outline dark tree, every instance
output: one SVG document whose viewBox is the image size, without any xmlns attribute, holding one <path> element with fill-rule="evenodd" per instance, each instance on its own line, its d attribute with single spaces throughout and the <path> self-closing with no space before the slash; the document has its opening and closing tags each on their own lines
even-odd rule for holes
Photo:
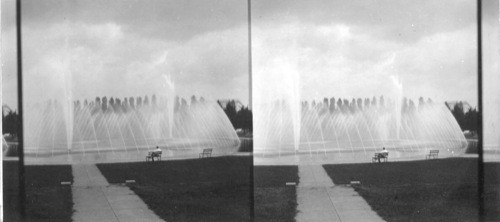
<svg viewBox="0 0 500 222">
<path fill-rule="evenodd" d="M 330 100 L 330 104 L 329 108 L 330 112 L 334 112 L 335 110 L 335 99 L 333 96 Z"/>
<path fill-rule="evenodd" d="M 463 130 L 461 131 L 465 130 L 466 126 L 465 122 L 465 114 L 463 108 L 463 103 L 461 102 L 457 102 L 453 108 L 452 113 L 455 118 L 460 126 L 460 128 Z"/>
<path fill-rule="evenodd" d="M 10 108 L 4 106 L 3 108 L 8 111 L 2 113 L 2 132 L 4 133 L 8 133 L 14 136 L 15 137 L 17 137 L 18 133 L 19 117 L 18 113 L 15 111 L 10 110 Z"/>
<path fill-rule="evenodd" d="M 112 97 L 111 97 L 108 103 L 109 103 L 109 105 L 112 109 L 112 111 L 115 111 L 117 108 L 115 101 L 116 100 Z"/>
<path fill-rule="evenodd" d="M 475 132 L 477 132 L 478 128 L 478 111 L 475 109 L 469 108 L 469 109 L 465 114 L 465 128 L 468 130 Z"/>
<path fill-rule="evenodd" d="M 107 104 L 108 106 L 107 102 L 107 98 L 105 97 L 103 97 L 102 100 L 102 106 L 101 104 L 102 108 L 102 111 L 105 112 L 107 111 Z"/>
<path fill-rule="evenodd" d="M 239 110 L 236 115 L 237 123 L 237 128 L 241 128 L 244 132 L 249 132 L 253 131 L 252 118 L 252 112 L 247 108 L 249 107 L 241 107 L 243 108 Z"/>
<path fill-rule="evenodd" d="M 144 105 L 147 106 L 149 105 L 149 99 L 147 95 L 146 95 L 144 99 Z"/>
<path fill-rule="evenodd" d="M 234 100 L 232 100 L 227 103 L 225 109 L 224 107 L 224 111 L 229 119 L 231 123 L 235 129 L 238 128 L 237 119 L 237 117 L 236 104 Z"/>
</svg>

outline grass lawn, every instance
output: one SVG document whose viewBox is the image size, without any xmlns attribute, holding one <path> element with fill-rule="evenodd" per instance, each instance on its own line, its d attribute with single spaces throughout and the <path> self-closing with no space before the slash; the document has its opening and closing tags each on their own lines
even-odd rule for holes
<svg viewBox="0 0 500 222">
<path fill-rule="evenodd" d="M 426 161 L 397 162 L 356 164 L 347 164 L 325 165 L 324 167 L 335 184 L 345 184 L 352 180 L 360 180 L 362 184 L 354 189 L 367 201 L 378 214 L 388 221 L 478 221 L 477 158 L 451 158 Z M 487 203 L 486 208 L 487 219 L 496 221 L 500 219 L 498 212 L 500 211 L 499 197 L 500 189 L 499 182 L 500 164 L 485 163 L 485 170 L 487 174 L 485 185 Z"/>
<path fill-rule="evenodd" d="M 245 157 L 220 157 L 186 160 L 177 160 L 154 162 L 99 164 L 97 166 L 110 183 L 122 183 L 129 178 L 137 182 L 129 186 L 158 216 L 167 221 L 249 221 L 251 209 L 251 184 L 250 172 L 252 165 L 252 156 Z"/>
<path fill-rule="evenodd" d="M 297 212 L 296 187 L 294 186 L 285 186 L 285 182 L 299 182 L 298 173 L 298 166 L 254 166 L 254 193 L 255 221 L 293 221 Z"/>
<path fill-rule="evenodd" d="M 67 185 L 60 185 L 61 181 L 73 181 L 71 165 L 58 165 L 56 166 L 26 166 L 25 169 L 27 203 L 26 208 L 26 221 L 71 221 L 71 217 L 73 212 L 73 205 L 71 187 Z M 18 188 L 18 161 L 3 161 L 3 187 L 4 221 L 20 221 L 19 209 Z"/>
</svg>

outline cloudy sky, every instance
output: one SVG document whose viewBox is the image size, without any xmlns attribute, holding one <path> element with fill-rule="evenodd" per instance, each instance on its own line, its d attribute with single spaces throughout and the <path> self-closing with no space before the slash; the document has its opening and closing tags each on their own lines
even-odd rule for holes
<svg viewBox="0 0 500 222">
<path fill-rule="evenodd" d="M 161 94 L 164 90 L 165 79 L 161 76 L 168 75 L 173 80 L 177 94 L 184 97 L 193 95 L 202 96 L 209 100 L 226 99 L 237 99 L 247 106 L 249 100 L 248 89 L 248 37 L 247 6 L 239 1 L 183 0 L 164 0 L 152 1 L 118 0 L 97 1 L 85 0 L 70 1 L 62 0 L 24 0 L 22 5 L 23 59 L 24 84 L 26 99 L 30 101 L 55 97 L 69 88 L 75 99 L 93 98 L 97 96 L 120 97 L 152 95 L 152 93 Z M 4 104 L 15 107 L 16 95 L 15 26 L 14 1 L 2 0 L 3 100 Z"/>
<path fill-rule="evenodd" d="M 429 97 L 436 101 L 465 100 L 473 106 L 477 106 L 477 77 L 476 8 L 475 1 L 464 0 L 422 1 L 398 0 L 352 0 L 348 1 L 330 0 L 252 0 L 252 27 L 254 94 L 266 96 L 275 91 L 291 91 L 293 82 L 283 76 L 296 75 L 300 82 L 300 97 L 308 100 L 334 96 L 347 98 L 380 96 L 393 93 L 396 81 L 401 81 L 404 95 L 411 98 Z M 161 91 L 164 81 L 162 75 L 169 74 L 175 83 L 177 93 L 185 97 L 195 94 L 211 99 L 236 98 L 248 104 L 247 5 L 245 1 L 230 0 L 224 1 L 196 0 L 147 1 L 125 0 L 103 1 L 25 0 L 23 7 L 23 32 L 25 87 L 27 96 L 34 100 L 60 94 L 61 86 L 68 82 L 75 98 L 93 98 L 97 96 L 136 96 Z M 2 0 L 3 103 L 15 107 L 15 47 L 14 4 L 12 0 Z M 485 16 L 497 16 L 496 11 L 490 10 Z M 495 3 L 493 9 L 499 8 L 495 0 L 485 2 Z"/>
<path fill-rule="evenodd" d="M 278 80 L 285 76 L 298 76 L 300 84 L 300 98 L 309 100 L 332 96 L 338 98 L 370 97 L 390 94 L 395 92 L 396 82 L 401 81 L 404 96 L 416 99 L 420 96 L 429 97 L 436 101 L 464 100 L 477 107 L 477 75 L 476 8 L 475 1 L 461 0 L 436 1 L 432 0 L 419 1 L 403 0 L 352 0 L 348 1 L 328 0 L 303 1 L 299 0 L 253 0 L 252 5 L 252 41 L 253 47 L 254 101 L 276 92 L 293 88 L 293 83 Z"/>
</svg>

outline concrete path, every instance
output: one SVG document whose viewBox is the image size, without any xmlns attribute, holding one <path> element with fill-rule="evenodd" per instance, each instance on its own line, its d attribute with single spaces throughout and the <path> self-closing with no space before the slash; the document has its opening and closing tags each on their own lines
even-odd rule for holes
<svg viewBox="0 0 500 222">
<path fill-rule="evenodd" d="M 91 222 L 96 221 L 109 222 L 136 221 L 163 221 L 149 209 L 145 203 L 132 191 L 127 186 L 121 185 L 110 185 L 105 178 L 94 164 L 74 164 L 72 168 L 74 180 L 72 187 L 74 206 L 73 221 L 80 222 L 87 221 Z"/>
<path fill-rule="evenodd" d="M 309 165 L 299 165 L 299 172 L 300 182 L 297 188 L 298 213 L 295 219 L 299 222 L 304 221 L 328 221 L 333 222 L 340 221 L 344 222 L 349 221 L 357 222 L 364 221 L 371 222 L 380 221 L 384 221 L 378 214 L 374 212 L 364 199 L 352 188 L 347 186 L 335 185 L 327 174 L 322 165 L 315 164 Z"/>
</svg>

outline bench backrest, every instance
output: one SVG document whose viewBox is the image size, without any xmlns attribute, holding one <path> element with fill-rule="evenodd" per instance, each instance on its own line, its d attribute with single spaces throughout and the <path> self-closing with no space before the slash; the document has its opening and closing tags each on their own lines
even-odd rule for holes
<svg viewBox="0 0 500 222">
<path fill-rule="evenodd" d="M 439 150 L 430 150 L 431 155 L 432 154 L 436 154 L 439 153 Z"/>
<path fill-rule="evenodd" d="M 388 157 L 389 153 L 387 152 L 383 153 L 376 153 L 375 152 L 374 157 L 379 157 L 381 155 L 385 156 L 383 157 Z"/>
<path fill-rule="evenodd" d="M 151 154 L 149 155 L 155 156 L 163 154 L 162 153 L 162 151 L 153 151 L 149 153 Z"/>
<path fill-rule="evenodd" d="M 212 149 L 211 148 L 209 149 L 203 149 L 203 153 L 212 153 Z"/>
</svg>

